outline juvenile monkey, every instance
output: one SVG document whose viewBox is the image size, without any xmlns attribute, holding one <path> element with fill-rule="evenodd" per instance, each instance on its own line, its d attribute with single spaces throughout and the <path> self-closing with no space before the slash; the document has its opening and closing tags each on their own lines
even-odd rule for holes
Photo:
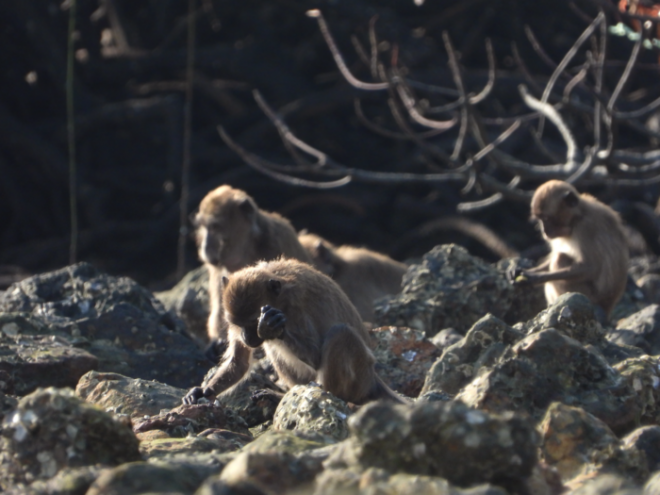
<svg viewBox="0 0 660 495">
<path fill-rule="evenodd" d="M 184 403 L 193 404 L 203 397 L 214 397 L 240 381 L 248 371 L 253 349 L 262 345 L 282 382 L 289 386 L 315 381 L 325 389 L 343 400 L 359 404 L 379 398 L 405 402 L 376 375 L 374 367 L 375 360 L 369 346 L 369 338 L 358 313 L 338 285 L 328 277 L 305 263 L 290 258 L 260 263 L 229 275 L 224 287 L 223 300 L 228 328 L 229 345 L 220 368 L 205 389 L 194 387 L 183 399 Z"/>
<path fill-rule="evenodd" d="M 312 263 L 309 256 L 298 240 L 297 235 L 290 222 L 278 214 L 260 210 L 253 199 L 245 192 L 226 185 L 222 185 L 208 193 L 203 199 L 193 221 L 196 228 L 196 237 L 199 258 L 206 264 L 209 274 L 209 286 L 210 314 L 208 322 L 208 335 L 211 345 L 207 353 L 211 358 L 220 356 L 226 342 L 226 323 L 223 316 L 222 301 L 222 277 L 228 272 L 233 272 L 262 260 L 270 260 L 283 256 Z"/>
<path fill-rule="evenodd" d="M 536 191 L 531 202 L 531 214 L 541 225 L 544 237 L 550 245 L 551 253 L 545 261 L 533 269 L 525 271 L 515 278 L 517 282 L 537 284 L 544 283 L 547 303 L 551 304 L 561 295 L 567 292 L 578 292 L 583 294 L 609 314 L 622 295 L 626 285 L 629 253 L 620 218 L 616 212 L 590 195 L 578 193 L 572 185 L 562 181 L 552 180 L 540 186 Z"/>
<path fill-rule="evenodd" d="M 309 253 L 316 268 L 330 277 L 340 286 L 358 311 L 363 321 L 373 321 L 373 301 L 378 298 L 390 294 L 395 294 L 401 291 L 401 280 L 407 270 L 407 266 L 383 254 L 368 249 L 344 245 L 338 247 L 317 235 L 301 231 L 298 236 L 301 243 Z"/>
</svg>

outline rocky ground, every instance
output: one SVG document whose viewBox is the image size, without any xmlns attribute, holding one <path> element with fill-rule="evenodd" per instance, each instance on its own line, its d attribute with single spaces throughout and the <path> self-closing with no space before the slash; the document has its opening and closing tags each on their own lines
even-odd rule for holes
<svg viewBox="0 0 660 495">
<path fill-rule="evenodd" d="M 0 414 L 3 418 L 0 440 L 0 489 L 9 494 L 126 495 L 142 493 L 195 494 L 334 494 L 607 495 L 660 494 L 660 306 L 654 291 L 654 264 L 649 259 L 632 262 L 630 287 L 608 324 L 584 296 L 569 293 L 546 310 L 541 290 L 510 286 L 505 276 L 514 259 L 488 264 L 455 245 L 437 246 L 409 269 L 400 294 L 377 301 L 373 340 L 378 372 L 395 391 L 414 399 L 410 406 L 373 403 L 357 408 L 321 390 L 316 384 L 296 386 L 281 399 L 262 390 L 281 391 L 271 365 L 264 358 L 255 365 L 247 379 L 216 402 L 189 406 L 180 404 L 187 387 L 200 384 L 213 365 L 199 349 L 208 305 L 203 269 L 193 273 L 169 292 L 155 296 L 128 278 L 113 278 L 84 263 L 25 279 L 0 294 Z"/>
</svg>

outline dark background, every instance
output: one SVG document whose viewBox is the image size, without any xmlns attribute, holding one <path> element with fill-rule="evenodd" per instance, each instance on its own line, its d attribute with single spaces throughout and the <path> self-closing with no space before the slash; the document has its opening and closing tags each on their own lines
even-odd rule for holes
<svg viewBox="0 0 660 495">
<path fill-rule="evenodd" d="M 419 8 L 410 0 L 370 1 L 198 0 L 189 210 L 193 210 L 207 191 L 225 182 L 249 192 L 263 209 L 280 211 L 299 229 L 306 228 L 336 242 L 367 246 L 403 259 L 421 254 L 440 242 L 459 242 L 490 260 L 495 255 L 457 232 L 440 232 L 409 243 L 407 235 L 426 220 L 454 213 L 458 201 L 480 198 L 478 190 L 465 198 L 456 185 L 414 185 L 353 183 L 340 189 L 320 191 L 284 185 L 249 168 L 219 138 L 216 128 L 220 123 L 244 147 L 262 156 L 285 163 L 289 158 L 274 128 L 253 101 L 252 89 L 259 89 L 299 136 L 345 165 L 371 170 L 427 172 L 431 169 L 413 143 L 383 137 L 365 128 L 354 115 L 353 98 L 359 95 L 371 119 L 395 130 L 383 95 L 352 90 L 339 74 L 315 22 L 304 14 L 310 8 L 321 8 L 352 70 L 366 81 L 371 78 L 350 44 L 352 34 L 368 47 L 368 24 L 378 14 L 376 27 L 386 60 L 396 43 L 401 61 L 417 80 L 453 87 L 441 35 L 446 29 L 459 53 L 469 91 L 479 91 L 488 77 L 484 38 L 492 38 L 500 78 L 483 111 L 484 115 L 515 114 L 524 111 L 515 87 L 525 79 L 512 57 L 512 43 L 516 44 L 530 72 L 544 82 L 552 71 L 531 47 L 523 28 L 528 24 L 552 60 L 558 62 L 589 23 L 580 14 L 593 17 L 597 11 L 592 2 L 547 0 L 428 0 Z M 80 234 L 79 259 L 90 261 L 113 274 L 126 274 L 156 289 L 175 282 L 182 161 L 187 2 L 180 0 L 78 0 L 75 79 L 75 100 Z M 69 255 L 69 189 L 65 87 L 68 13 L 57 0 L 2 0 L 0 8 L 0 265 L 18 266 L 31 274 L 67 264 Z M 524 204 L 505 202 L 471 216 L 488 225 L 519 250 L 539 242 Z M 657 52 L 645 52 L 627 90 L 658 89 Z M 593 191 L 606 201 L 633 199 L 653 205 L 657 188 L 632 189 L 601 188 Z M 610 79 L 615 82 L 630 52 L 631 42 L 610 36 Z M 549 161 L 532 148 L 530 136 L 521 131 L 506 144 L 506 150 L 521 159 Z M 647 138 L 623 130 L 620 143 L 629 146 L 651 146 Z M 547 146 L 562 155 L 562 141 L 549 129 Z M 437 138 L 434 142 L 451 150 L 456 131 Z M 192 239 L 188 240 L 187 267 L 198 265 Z M 578 140 L 583 138 L 579 120 L 570 122 Z M 610 22 L 616 22 L 616 13 L 608 12 Z M 119 25 L 125 40 L 117 38 Z"/>
</svg>

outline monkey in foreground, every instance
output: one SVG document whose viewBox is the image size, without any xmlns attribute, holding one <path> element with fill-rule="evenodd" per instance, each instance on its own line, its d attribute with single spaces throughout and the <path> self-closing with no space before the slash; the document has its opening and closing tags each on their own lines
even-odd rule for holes
<svg viewBox="0 0 660 495">
<path fill-rule="evenodd" d="M 625 236 L 620 218 L 616 212 L 589 194 L 579 194 L 573 186 L 563 181 L 552 180 L 540 186 L 533 196 L 531 203 L 531 217 L 540 223 L 544 237 L 551 247 L 551 252 L 548 258 L 538 266 L 514 276 L 516 283 L 545 284 L 545 293 L 548 304 L 552 303 L 561 295 L 567 292 L 578 292 L 583 294 L 609 314 L 622 295 L 626 285 L 629 254 Z"/>
<path fill-rule="evenodd" d="M 344 245 L 338 247 L 317 235 L 301 231 L 298 236 L 301 243 L 309 253 L 314 265 L 318 270 L 332 278 L 343 290 L 358 311 L 363 321 L 373 321 L 373 301 L 386 295 L 400 292 L 402 279 L 407 270 L 407 266 L 383 254 L 368 249 Z"/>
<path fill-rule="evenodd" d="M 405 402 L 377 376 L 374 367 L 375 360 L 369 345 L 369 337 L 357 311 L 336 283 L 309 265 L 293 259 L 280 259 L 273 261 L 260 263 L 229 275 L 224 287 L 223 302 L 228 328 L 229 344 L 221 365 L 205 389 L 198 387 L 191 389 L 182 401 L 187 404 L 194 404 L 202 397 L 212 398 L 240 381 L 248 373 L 253 349 L 262 345 L 281 381 L 288 386 L 316 381 L 327 391 L 348 402 L 359 404 L 372 400 L 382 398 L 400 402 Z"/>
<path fill-rule="evenodd" d="M 222 185 L 208 193 L 201 202 L 193 221 L 196 228 L 195 235 L 200 259 L 205 263 L 209 273 L 209 290 L 210 312 L 208 323 L 208 336 L 210 343 L 206 354 L 213 360 L 217 360 L 226 345 L 227 333 L 227 324 L 224 319 L 222 305 L 222 278 L 227 272 L 231 273 L 261 260 L 270 260 L 283 256 L 311 263 L 309 256 L 298 240 L 296 232 L 289 222 L 278 214 L 260 210 L 253 199 L 245 192 L 226 185 Z"/>
</svg>

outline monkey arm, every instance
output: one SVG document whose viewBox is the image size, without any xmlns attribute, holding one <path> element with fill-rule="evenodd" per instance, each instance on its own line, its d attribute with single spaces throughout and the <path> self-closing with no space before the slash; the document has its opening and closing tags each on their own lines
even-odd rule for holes
<svg viewBox="0 0 660 495">
<path fill-rule="evenodd" d="M 527 283 L 535 284 L 539 284 L 557 280 L 562 280 L 579 281 L 589 279 L 592 275 L 589 265 L 585 263 L 577 263 L 568 267 L 562 268 L 555 271 L 542 273 L 530 273 L 530 271 L 525 271 L 524 274 Z"/>
<path fill-rule="evenodd" d="M 527 274 L 532 274 L 541 272 L 548 271 L 549 268 L 551 263 L 551 259 L 549 257 L 536 266 L 527 270 L 522 270 Z"/>
</svg>

